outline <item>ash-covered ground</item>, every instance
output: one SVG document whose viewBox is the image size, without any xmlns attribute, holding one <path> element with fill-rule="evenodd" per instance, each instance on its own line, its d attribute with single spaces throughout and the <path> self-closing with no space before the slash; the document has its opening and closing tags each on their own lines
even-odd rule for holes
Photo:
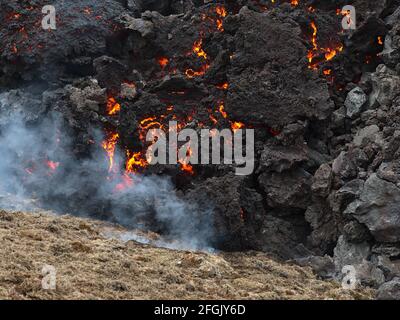
<svg viewBox="0 0 400 320">
<path fill-rule="evenodd" d="M 400 276 L 400 180 L 398 163 L 400 143 L 399 119 L 400 97 L 400 0 L 372 1 L 273 1 L 253 0 L 202 1 L 198 0 L 55 1 L 57 29 L 44 31 L 41 27 L 43 0 L 0 3 L 1 24 L 0 79 L 0 193 L 2 208 L 24 210 L 37 207 L 117 222 L 129 227 L 140 227 L 186 243 L 188 247 L 227 250 L 259 250 L 312 267 L 322 278 L 343 277 L 342 267 L 355 266 L 359 283 L 383 290 L 390 296 L 399 297 Z M 255 129 L 256 168 L 250 176 L 236 176 L 233 165 L 150 165 L 145 160 L 145 132 L 152 128 L 166 128 L 170 120 L 176 120 L 179 128 Z M 357 15 L 355 30 L 342 30 L 342 7 L 347 4 L 354 5 Z"/>
</svg>

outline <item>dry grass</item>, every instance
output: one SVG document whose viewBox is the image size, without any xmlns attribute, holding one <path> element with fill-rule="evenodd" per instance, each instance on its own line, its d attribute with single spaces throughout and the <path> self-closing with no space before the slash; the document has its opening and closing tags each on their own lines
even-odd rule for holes
<svg viewBox="0 0 400 320">
<path fill-rule="evenodd" d="M 337 283 L 317 280 L 310 270 L 296 266 L 281 264 L 271 260 L 262 253 L 211 254 L 186 252 L 157 248 L 136 243 L 132 241 L 126 243 L 115 239 L 107 239 L 101 234 L 108 227 L 104 223 L 67 216 L 60 217 L 45 213 L 35 214 L 0 212 L 0 298 L 5 299 L 368 299 L 372 297 L 372 292 L 365 289 L 358 291 L 343 291 Z M 57 271 L 57 290 L 43 290 L 41 286 L 41 271 L 44 265 L 53 265 Z"/>
</svg>

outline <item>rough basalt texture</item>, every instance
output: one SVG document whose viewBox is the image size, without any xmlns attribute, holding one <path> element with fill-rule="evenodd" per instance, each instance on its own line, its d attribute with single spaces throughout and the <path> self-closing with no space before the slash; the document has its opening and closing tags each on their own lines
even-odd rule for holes
<svg viewBox="0 0 400 320">
<path fill-rule="evenodd" d="M 2 95 L 0 101 L 0 131 L 6 123 L 7 116 L 16 110 L 30 126 L 37 126 L 50 114 L 57 113 L 68 135 L 73 137 L 73 148 L 64 157 L 82 160 L 99 155 L 93 141 L 92 128 L 114 130 L 120 135 L 118 146 L 125 151 L 142 149 L 140 123 L 143 118 L 163 115 L 163 121 L 184 118 L 186 128 L 212 127 L 210 113 L 216 117 L 218 129 L 229 127 L 235 120 L 256 131 L 256 167 L 253 174 L 245 178 L 234 176 L 232 165 L 195 167 L 195 175 L 187 175 L 176 166 L 150 166 L 145 173 L 172 177 L 181 198 L 194 208 L 186 213 L 190 219 L 206 220 L 216 233 L 211 242 L 216 248 L 228 250 L 257 249 L 313 266 L 324 277 L 342 277 L 342 267 L 348 264 L 356 266 L 361 284 L 382 288 L 380 297 L 397 297 L 400 249 L 400 165 L 400 1 L 351 1 L 357 10 L 357 28 L 354 32 L 339 34 L 341 18 L 335 12 L 345 1 L 302 1 L 294 8 L 287 1 L 277 1 L 273 7 L 269 1 L 218 1 L 229 13 L 223 20 L 223 32 L 216 27 L 215 3 L 207 1 L 150 1 L 146 0 L 102 1 L 79 0 L 68 6 L 64 1 L 54 1 L 61 13 L 56 31 L 44 32 L 36 26 L 43 0 L 0 4 L 1 30 L 0 82 Z M 49 177 L 26 187 L 52 209 L 77 214 L 84 212 L 98 218 L 116 219 L 108 201 L 98 198 L 97 188 L 108 175 L 105 166 L 98 169 L 98 180 L 87 179 L 77 190 L 72 183 L 68 195 L 57 193 L 57 186 L 67 171 Z M 123 212 L 150 212 L 142 224 L 159 233 L 166 228 L 152 215 L 156 201 L 131 204 L 122 204 Z M 313 49 L 313 20 L 318 27 L 317 40 L 319 50 L 314 59 L 319 63 L 316 71 L 310 65 L 306 55 Z M 121 112 L 114 118 L 106 114 L 107 99 L 112 95 L 121 105 Z M 343 50 L 332 60 L 326 59 L 326 48 L 343 42 Z M 200 39 L 206 58 L 192 48 Z M 73 174 L 85 177 L 87 167 Z M 201 75 L 188 77 L 188 69 Z M 165 66 L 159 62 L 162 57 L 169 59 Z M 227 116 L 215 109 L 222 105 Z M 173 113 L 165 114 L 167 107 L 172 105 Z M 25 19 L 13 17 L 17 10 Z M 207 220 L 202 212 L 213 212 Z M 229 88 L 220 87 L 228 82 Z"/>
</svg>

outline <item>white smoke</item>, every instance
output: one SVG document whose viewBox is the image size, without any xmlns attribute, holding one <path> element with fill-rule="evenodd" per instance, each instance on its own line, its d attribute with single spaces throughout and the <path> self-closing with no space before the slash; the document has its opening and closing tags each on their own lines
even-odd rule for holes
<svg viewBox="0 0 400 320">
<path fill-rule="evenodd" d="M 84 157 L 77 158 L 74 152 L 74 140 L 70 135 L 61 114 L 54 112 L 45 115 L 39 113 L 35 114 L 36 109 L 29 105 L 30 99 L 16 99 L 15 94 L 3 93 L 0 98 L 0 208 L 26 211 L 30 211 L 41 208 L 63 214 L 72 214 L 85 217 L 104 219 L 121 224 L 129 228 L 149 229 L 164 234 L 167 240 L 175 241 L 174 248 L 195 249 L 207 248 L 212 235 L 211 211 L 199 210 L 195 204 L 188 204 L 178 197 L 171 181 L 166 177 L 133 175 L 129 184 L 125 184 L 123 190 L 116 191 L 116 186 L 124 181 L 124 174 L 115 174 L 111 179 L 108 170 L 108 161 L 105 151 L 100 147 L 103 137 L 99 128 L 87 130 L 93 137 L 93 145 L 88 146 L 89 153 Z M 115 158 L 117 163 L 123 158 L 117 148 Z"/>
</svg>

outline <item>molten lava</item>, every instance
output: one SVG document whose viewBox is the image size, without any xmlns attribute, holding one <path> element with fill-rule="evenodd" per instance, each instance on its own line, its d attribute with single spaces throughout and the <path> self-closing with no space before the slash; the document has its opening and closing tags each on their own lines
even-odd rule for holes
<svg viewBox="0 0 400 320">
<path fill-rule="evenodd" d="M 105 141 L 103 141 L 102 146 L 105 151 L 106 151 L 109 161 L 109 172 L 112 172 L 114 168 L 114 158 L 116 146 L 119 138 L 119 134 L 117 133 L 109 133 Z"/>
<path fill-rule="evenodd" d="M 128 159 L 126 163 L 126 173 L 136 173 L 141 168 L 146 168 L 148 165 L 147 161 L 144 158 L 141 152 L 132 153 L 128 151 L 127 152 L 127 159 Z"/>
<path fill-rule="evenodd" d="M 309 69 L 318 70 L 318 64 L 323 62 L 323 59 L 317 59 L 321 61 L 315 61 L 315 58 L 321 55 L 323 55 L 325 61 L 329 61 L 333 59 L 337 54 L 343 51 L 343 45 L 339 43 L 336 47 L 330 48 L 331 47 L 325 48 L 319 47 L 317 42 L 318 34 L 318 29 L 315 22 L 313 20 L 310 25 L 312 30 L 312 35 L 311 39 L 312 49 L 309 50 L 307 54 L 308 66 Z"/>
<path fill-rule="evenodd" d="M 244 123 L 240 122 L 232 122 L 231 127 L 233 132 L 234 132 L 245 127 Z"/>
<path fill-rule="evenodd" d="M 229 83 L 227 82 L 219 84 L 216 86 L 218 89 L 224 90 L 227 90 L 229 87 Z"/>
<path fill-rule="evenodd" d="M 207 71 L 209 69 L 209 65 L 208 64 L 203 66 L 198 70 L 196 71 L 192 69 L 187 69 L 185 72 L 186 76 L 189 78 L 199 77 L 204 75 Z"/>
<path fill-rule="evenodd" d="M 204 60 L 205 62 L 198 71 L 194 70 L 190 68 L 185 71 L 186 76 L 189 78 L 199 77 L 204 75 L 206 73 L 210 66 L 208 62 L 208 56 L 206 52 L 202 49 L 203 41 L 201 37 L 199 40 L 195 41 L 192 48 L 192 52 L 198 57 Z"/>
<path fill-rule="evenodd" d="M 200 39 L 196 41 L 195 41 L 192 49 L 195 54 L 199 57 L 204 59 L 205 61 L 208 58 L 206 53 L 202 48 L 203 41 L 204 40 Z"/>
<path fill-rule="evenodd" d="M 107 114 L 110 116 L 116 115 L 121 109 L 121 105 L 114 99 L 116 98 L 110 97 L 107 102 Z"/>
<path fill-rule="evenodd" d="M 227 12 L 225 8 L 225 7 L 218 5 L 215 10 L 217 14 L 219 17 L 216 21 L 217 28 L 220 32 L 224 32 L 223 21 L 223 17 L 224 19 L 227 15 Z"/>
<path fill-rule="evenodd" d="M 169 59 L 165 57 L 161 57 L 157 59 L 158 62 L 161 68 L 164 69 L 169 63 Z"/>
<path fill-rule="evenodd" d="M 191 164 L 180 163 L 181 165 L 181 170 L 191 175 L 194 175 L 194 171 L 193 166 L 189 165 Z"/>
<path fill-rule="evenodd" d="M 317 36 L 318 30 L 316 26 L 315 22 L 311 22 L 311 28 L 313 29 L 312 40 L 313 50 L 318 50 L 317 40 Z"/>
<path fill-rule="evenodd" d="M 228 118 L 228 115 L 225 111 L 224 107 L 224 103 L 222 102 L 221 102 L 218 108 L 220 109 L 218 109 L 221 114 L 225 119 Z"/>
<path fill-rule="evenodd" d="M 179 159 L 180 167 L 181 170 L 191 175 L 194 175 L 194 171 L 193 166 L 189 164 L 189 160 L 192 155 L 193 152 L 191 148 L 188 148 L 187 152 L 186 153 L 186 158 L 184 159 Z"/>
<path fill-rule="evenodd" d="M 217 8 L 215 9 L 217 14 L 221 17 L 225 18 L 227 16 L 227 12 L 224 6 L 219 5 L 215 7 Z"/>
</svg>

